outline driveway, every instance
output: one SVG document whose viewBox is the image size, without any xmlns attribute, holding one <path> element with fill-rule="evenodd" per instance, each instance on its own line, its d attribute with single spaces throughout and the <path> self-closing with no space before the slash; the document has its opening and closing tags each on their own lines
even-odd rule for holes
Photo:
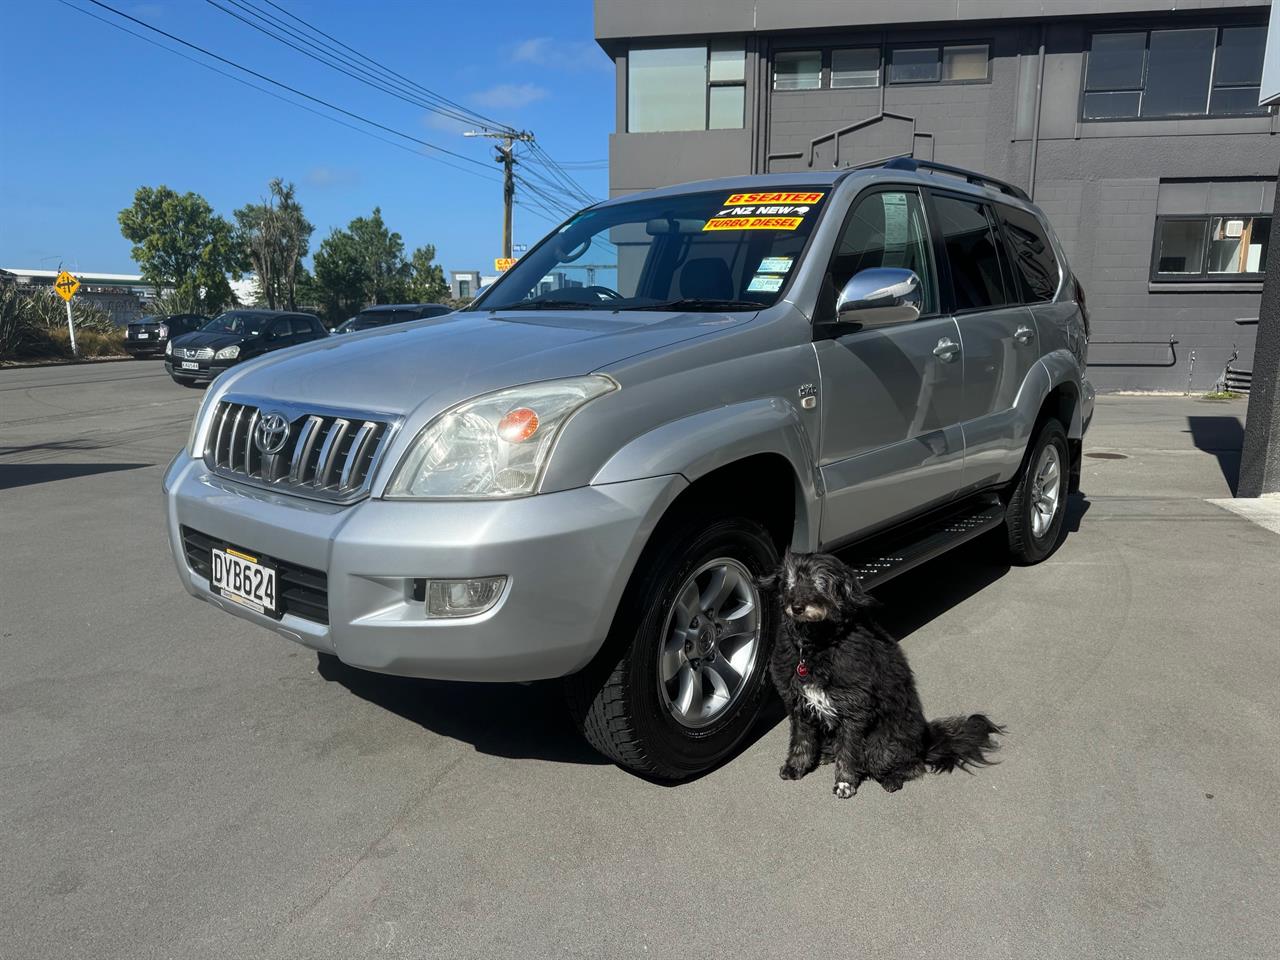
<svg viewBox="0 0 1280 960">
<path fill-rule="evenodd" d="M 587 957 L 1180 958 L 1271 957 L 1280 936 L 1274 893 L 1280 886 L 1280 643 L 1280 536 L 1205 501 L 1229 495 L 1244 406 L 1168 398 L 1101 398 L 1089 454 L 1082 497 L 1072 502 L 1072 533 L 1048 563 L 1010 570 L 984 542 L 921 568 L 883 590 L 888 624 L 902 636 L 930 716 L 984 709 L 1010 728 L 1001 764 L 976 774 L 926 778 L 891 796 L 871 786 L 849 802 L 831 797 L 829 767 L 796 784 L 778 780 L 786 728 L 772 723 L 735 761 L 694 783 L 668 788 L 602 763 L 566 723 L 554 685 L 497 687 L 406 681 L 342 670 L 319 674 L 314 654 L 188 598 L 178 587 L 161 523 L 160 474 L 183 440 L 200 395 L 171 384 L 158 363 L 137 362 L 0 372 L 0 955 L 17 958 Z"/>
</svg>

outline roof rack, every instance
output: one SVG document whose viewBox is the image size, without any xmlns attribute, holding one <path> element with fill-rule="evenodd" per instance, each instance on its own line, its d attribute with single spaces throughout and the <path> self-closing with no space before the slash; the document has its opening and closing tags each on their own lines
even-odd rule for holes
<svg viewBox="0 0 1280 960">
<path fill-rule="evenodd" d="M 958 167 L 926 160 L 921 160 L 908 156 L 899 156 L 879 164 L 885 169 L 933 172 L 949 174 L 966 180 L 970 184 L 986 186 L 1007 194 L 1025 202 L 1031 202 L 1029 196 L 1020 188 L 1005 181 Z"/>
</svg>

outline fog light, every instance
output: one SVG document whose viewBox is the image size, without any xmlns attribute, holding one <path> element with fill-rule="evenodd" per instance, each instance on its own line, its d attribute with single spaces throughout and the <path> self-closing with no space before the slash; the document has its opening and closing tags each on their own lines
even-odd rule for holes
<svg viewBox="0 0 1280 960">
<path fill-rule="evenodd" d="M 456 580 L 427 580 L 426 585 L 426 615 L 431 618 L 459 618 L 479 615 L 491 609 L 500 597 L 507 580 L 505 576 Z"/>
</svg>

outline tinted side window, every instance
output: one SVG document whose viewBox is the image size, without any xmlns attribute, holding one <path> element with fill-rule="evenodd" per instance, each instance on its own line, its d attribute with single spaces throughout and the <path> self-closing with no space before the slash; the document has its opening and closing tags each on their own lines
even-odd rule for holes
<svg viewBox="0 0 1280 960">
<path fill-rule="evenodd" d="M 314 333 L 310 321 L 302 317 L 294 317 L 292 320 L 292 329 L 298 340 L 306 339 L 310 339 Z"/>
<path fill-rule="evenodd" d="M 1058 262 L 1041 224 L 1035 216 L 1023 210 L 998 204 L 996 209 L 1003 226 L 1013 267 L 1022 280 L 1026 302 L 1045 302 L 1053 299 L 1059 285 L 1060 275 Z"/>
<path fill-rule="evenodd" d="M 945 195 L 934 195 L 939 231 L 943 239 L 950 266 L 956 311 L 997 307 L 1007 303 L 1001 273 L 999 249 L 984 206 L 976 202 Z"/>
<path fill-rule="evenodd" d="M 290 322 L 287 318 L 283 318 L 274 322 L 270 328 L 269 339 L 276 340 L 282 340 L 287 338 L 291 335 Z"/>
</svg>

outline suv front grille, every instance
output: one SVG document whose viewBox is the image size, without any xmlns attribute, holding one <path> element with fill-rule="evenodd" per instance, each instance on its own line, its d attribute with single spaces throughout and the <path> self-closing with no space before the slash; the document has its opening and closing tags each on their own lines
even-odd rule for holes
<svg viewBox="0 0 1280 960">
<path fill-rule="evenodd" d="M 192 360 L 207 360 L 214 358 L 214 351 L 212 347 L 194 348 L 190 348 L 174 347 L 172 352 L 174 356 L 185 359 Z"/>
<path fill-rule="evenodd" d="M 375 468 L 397 424 L 393 419 L 349 412 L 295 410 L 269 401 L 229 398 L 220 401 L 211 421 L 205 442 L 204 461 L 212 471 L 228 478 L 305 497 L 347 503 L 367 496 Z"/>
<path fill-rule="evenodd" d="M 260 557 L 262 561 L 276 568 L 279 613 L 288 613 L 313 622 L 327 625 L 329 621 L 328 607 L 327 574 L 323 571 L 307 568 L 276 559 Z M 219 541 L 184 525 L 181 530 L 185 555 L 189 567 L 206 580 L 211 580 L 211 551 L 214 546 L 231 546 L 235 549 L 245 549 Z"/>
</svg>

